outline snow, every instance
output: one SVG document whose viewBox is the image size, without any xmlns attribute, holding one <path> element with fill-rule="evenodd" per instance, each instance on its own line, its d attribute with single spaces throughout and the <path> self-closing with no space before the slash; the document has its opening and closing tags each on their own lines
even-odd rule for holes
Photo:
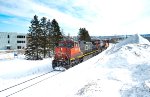
<svg viewBox="0 0 150 97">
<path fill-rule="evenodd" d="M 112 52 L 114 52 L 121 48 L 122 47 L 126 45 L 130 44 L 134 45 L 132 44 L 150 44 L 150 42 L 146 39 L 145 39 L 138 34 L 133 35 L 135 36 L 130 37 L 123 41 L 122 41 L 114 46 L 113 48 L 112 46 Z"/>
<path fill-rule="evenodd" d="M 29 76 L 35 74 L 44 72 L 48 72 L 48 71 L 52 70 L 50 63 L 51 65 L 51 59 L 46 59 L 42 61 L 31 61 L 20 59 L 12 59 L 14 60 L 1 61 L 0 64 L 0 78 L 4 79 L 8 79 L 19 78 Z"/>
<path fill-rule="evenodd" d="M 51 64 L 52 59 L 45 59 L 41 61 L 34 61 L 26 60 L 24 59 L 24 55 L 18 55 L 18 57 L 14 57 L 13 54 L 14 53 L 7 53 L 7 54 L 4 52 L 0 54 L 1 57 L 0 62 L 0 90 L 5 89 L 3 88 L 7 88 L 16 84 L 19 83 L 24 82 L 22 81 L 27 80 L 31 78 L 35 77 L 39 75 L 47 72 L 52 71 L 52 68 L 50 64 Z M 1 56 L 5 55 L 4 56 L 4 57 Z"/>
<path fill-rule="evenodd" d="M 150 45 L 149 41 L 143 38 L 140 35 L 136 34 L 117 44 L 112 44 L 109 48 L 98 55 L 70 69 L 40 83 L 23 91 L 16 94 L 12 95 L 12 97 L 150 97 L 150 57 L 149 59 L 150 51 Z M 38 61 L 34 61 L 24 60 L 23 56 L 19 55 L 18 54 L 18 58 L 10 57 L 12 58 L 6 58 L 6 56 L 11 56 L 11 53 L 3 54 L 0 53 L 0 90 L 13 84 L 18 82 L 49 71 L 52 71 L 51 63 L 52 59 L 46 59 Z"/>
</svg>

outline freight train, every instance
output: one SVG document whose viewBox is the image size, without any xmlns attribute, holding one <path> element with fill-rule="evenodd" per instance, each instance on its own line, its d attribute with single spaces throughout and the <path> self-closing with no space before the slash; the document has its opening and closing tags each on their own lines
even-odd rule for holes
<svg viewBox="0 0 150 97">
<path fill-rule="evenodd" d="M 109 45 L 109 41 L 107 40 L 93 40 L 89 42 L 83 41 L 79 41 L 67 40 L 63 40 L 65 41 L 60 41 L 54 51 L 55 53 L 54 58 L 52 62 L 52 67 L 55 71 L 57 67 L 62 67 L 66 69 L 67 69 L 76 65 L 82 62 L 83 62 L 84 58 L 88 56 L 94 56 L 98 54 L 108 47 Z"/>
</svg>

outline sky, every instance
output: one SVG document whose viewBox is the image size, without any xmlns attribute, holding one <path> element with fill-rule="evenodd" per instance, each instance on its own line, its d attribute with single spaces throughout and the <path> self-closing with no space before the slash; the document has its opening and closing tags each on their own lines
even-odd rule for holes
<svg viewBox="0 0 150 97">
<path fill-rule="evenodd" d="M 28 33 L 29 27 L 31 25 L 30 21 L 32 20 L 34 15 L 37 15 L 40 20 L 42 17 L 46 17 L 48 19 L 53 20 L 51 19 L 56 19 L 59 24 L 61 31 L 66 35 L 70 34 L 71 35 L 77 35 L 79 31 L 79 28 L 86 28 L 88 31 L 90 35 L 94 36 L 106 35 L 127 34 L 134 34 L 138 33 L 141 34 L 145 34 L 150 33 L 150 1 L 148 0 L 0 0 L 0 32 L 9 32 Z"/>
</svg>

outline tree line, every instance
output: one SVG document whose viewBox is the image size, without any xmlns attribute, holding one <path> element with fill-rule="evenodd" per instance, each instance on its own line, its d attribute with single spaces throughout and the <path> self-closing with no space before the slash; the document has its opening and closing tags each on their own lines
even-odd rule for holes
<svg viewBox="0 0 150 97">
<path fill-rule="evenodd" d="M 54 19 L 51 21 L 45 17 L 43 17 L 39 20 L 37 15 L 35 15 L 31 21 L 31 24 L 29 28 L 29 33 L 27 33 L 27 46 L 25 50 L 25 55 L 27 60 L 38 60 L 46 57 L 50 57 L 54 52 L 54 48 L 57 46 L 59 41 L 64 40 L 65 35 L 63 35 L 63 33 L 64 32 L 60 31 L 60 28 L 58 22 Z M 83 40 L 86 41 L 91 41 L 91 39 L 88 32 L 85 28 L 80 28 L 79 31 L 78 36 L 78 40 L 83 41 Z"/>
</svg>

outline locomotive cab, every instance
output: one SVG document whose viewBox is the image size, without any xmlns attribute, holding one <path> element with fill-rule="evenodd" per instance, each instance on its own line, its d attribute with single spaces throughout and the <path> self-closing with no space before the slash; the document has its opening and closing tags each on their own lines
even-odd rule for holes
<svg viewBox="0 0 150 97">
<path fill-rule="evenodd" d="M 73 66 L 75 63 L 78 56 L 82 55 L 81 50 L 80 52 L 80 48 L 78 42 L 77 42 L 70 40 L 64 40 L 66 41 L 61 41 L 59 42 L 57 48 L 56 46 L 54 53 L 55 51 L 54 60 L 52 62 L 52 66 L 54 70 L 55 68 L 56 67 L 63 67 L 67 69 L 71 66 Z"/>
</svg>

